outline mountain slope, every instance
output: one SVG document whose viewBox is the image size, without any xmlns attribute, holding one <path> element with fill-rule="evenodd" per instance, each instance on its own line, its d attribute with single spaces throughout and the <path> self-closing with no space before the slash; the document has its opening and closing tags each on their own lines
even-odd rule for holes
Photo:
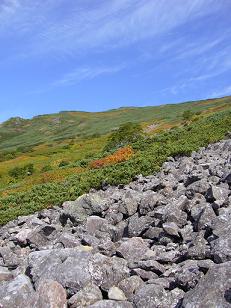
<svg viewBox="0 0 231 308">
<path fill-rule="evenodd" d="M 99 152 L 94 156 L 88 156 L 88 159 L 78 160 L 73 164 L 66 165 L 62 162 L 56 168 L 53 164 L 51 171 L 46 171 L 37 165 L 34 166 L 36 172 L 28 177 L 27 171 L 31 170 L 32 166 L 25 165 L 30 158 L 30 163 L 38 162 L 44 157 L 36 153 L 29 153 L 29 155 L 20 157 L 18 163 L 23 167 L 11 169 L 7 176 L 5 177 L 6 181 L 0 193 L 0 225 L 20 215 L 26 215 L 34 212 L 38 210 L 56 205 L 66 200 L 73 200 L 85 192 L 92 188 L 99 188 L 106 183 L 115 185 L 127 183 L 139 174 L 147 175 L 152 174 L 159 170 L 164 161 L 170 156 L 175 157 L 187 154 L 211 143 L 223 139 L 230 130 L 231 124 L 231 111 L 227 111 L 217 112 L 209 116 L 201 116 L 195 121 L 191 121 L 177 128 L 173 128 L 153 136 L 147 136 L 139 138 L 131 143 L 128 147 L 120 149 L 116 152 L 110 155 Z M 82 144 L 75 144 L 66 149 L 75 155 L 82 154 Z M 96 138 L 90 145 L 91 149 L 96 147 L 99 138 Z M 1 163 L 3 168 L 8 164 L 12 167 L 12 160 Z M 72 147 L 79 146 L 79 150 L 74 153 Z M 52 156 L 45 157 L 50 161 L 54 155 L 51 153 Z M 101 156 L 97 158 L 98 153 Z"/>
<path fill-rule="evenodd" d="M 153 124 L 162 125 L 172 123 L 172 125 L 182 120 L 182 113 L 187 110 L 195 112 L 201 112 L 212 113 L 218 110 L 225 110 L 231 108 L 231 96 L 223 98 L 169 105 L 165 105 L 150 107 L 139 107 L 123 108 L 96 113 L 84 112 L 62 112 L 55 114 L 37 116 L 31 119 L 12 118 L 0 125 L 0 150 L 12 150 L 22 146 L 32 146 L 38 144 L 78 137 L 88 137 L 94 135 L 100 135 L 108 133 L 122 124 L 129 121 L 133 122 L 137 122 L 145 124 Z"/>
</svg>

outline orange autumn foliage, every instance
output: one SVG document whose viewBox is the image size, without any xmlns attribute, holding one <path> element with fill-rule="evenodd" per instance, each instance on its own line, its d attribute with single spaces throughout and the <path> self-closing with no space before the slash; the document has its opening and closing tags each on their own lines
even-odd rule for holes
<svg viewBox="0 0 231 308">
<path fill-rule="evenodd" d="M 121 148 L 116 151 L 116 152 L 101 159 L 96 160 L 91 162 L 89 166 L 92 168 L 99 168 L 110 165 L 118 163 L 129 160 L 134 153 L 133 149 L 129 146 L 123 148 Z"/>
</svg>

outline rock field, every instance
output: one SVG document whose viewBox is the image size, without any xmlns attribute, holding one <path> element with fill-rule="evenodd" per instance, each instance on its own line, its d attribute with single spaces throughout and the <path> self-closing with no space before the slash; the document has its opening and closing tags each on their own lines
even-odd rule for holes
<svg viewBox="0 0 231 308">
<path fill-rule="evenodd" d="M 196 308 L 231 307 L 231 138 L 204 148 L 188 157 L 169 158 L 158 174 L 146 177 L 138 176 L 130 185 L 114 187 L 104 185 L 103 189 L 99 191 L 93 190 L 74 201 L 67 201 L 62 206 L 44 210 L 35 214 L 15 220 L 0 228 L 0 308 L 63 308 L 68 307 L 113 308 L 168 308 L 175 307 Z"/>
</svg>

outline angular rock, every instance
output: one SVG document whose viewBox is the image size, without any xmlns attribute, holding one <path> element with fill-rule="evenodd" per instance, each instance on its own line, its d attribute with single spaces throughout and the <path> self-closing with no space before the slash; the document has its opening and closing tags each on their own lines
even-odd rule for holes
<svg viewBox="0 0 231 308">
<path fill-rule="evenodd" d="M 205 195 L 208 190 L 211 187 L 206 179 L 202 179 L 200 180 L 195 182 L 191 184 L 187 187 L 186 196 L 193 198 L 192 197 L 196 194 L 194 193 L 198 193 L 204 195 Z"/>
<path fill-rule="evenodd" d="M 221 205 L 223 204 L 228 197 L 229 193 L 229 192 L 228 188 L 223 188 L 225 187 L 211 185 L 206 194 L 206 199 L 211 202 L 212 201 L 219 201 Z"/>
<path fill-rule="evenodd" d="M 203 232 L 199 232 L 196 237 L 189 243 L 189 247 L 187 253 L 187 257 L 191 259 L 195 259 L 197 260 L 209 258 L 211 254 L 210 253 L 210 248 L 208 242 L 205 240 Z"/>
<path fill-rule="evenodd" d="M 143 239 L 138 237 L 134 237 L 130 239 L 129 239 L 121 244 L 118 248 L 117 251 L 123 258 L 130 262 L 142 260 L 145 254 L 148 250 L 149 249 L 147 243 L 145 243 Z"/>
<path fill-rule="evenodd" d="M 0 255 L 3 259 L 4 265 L 10 268 L 15 268 L 19 265 L 20 261 L 17 255 L 8 247 L 0 247 Z"/>
<path fill-rule="evenodd" d="M 231 171 L 230 173 L 225 175 L 223 181 L 224 179 L 224 183 L 225 182 L 230 185 L 231 185 Z"/>
<path fill-rule="evenodd" d="M 194 289 L 189 292 L 185 294 L 183 301 L 183 306 L 187 308 L 194 307 L 206 307 L 204 308 L 217 307 L 228 308 L 231 304 L 231 298 L 230 294 L 231 288 L 231 262 L 227 262 L 222 264 L 216 265 L 209 269 L 208 273 L 202 278 Z"/>
<path fill-rule="evenodd" d="M 66 308 L 67 306 L 67 301 L 66 299 L 67 295 L 65 290 L 58 282 L 51 280 L 43 280 L 38 287 L 37 292 L 37 299 L 34 307 L 39 308 Z"/>
<path fill-rule="evenodd" d="M 198 265 L 197 267 L 197 262 L 196 262 L 192 260 L 187 260 L 179 267 L 175 274 L 175 282 L 179 287 L 185 291 L 187 291 L 194 288 L 197 284 L 200 279 L 204 276 L 202 272 L 200 272 Z"/>
<path fill-rule="evenodd" d="M 182 256 L 180 251 L 178 249 L 168 250 L 167 247 L 160 245 L 155 245 L 151 247 L 154 252 L 155 256 L 153 256 L 153 259 L 162 263 L 173 263 L 179 260 L 181 257 Z"/>
<path fill-rule="evenodd" d="M 126 301 L 120 301 L 106 300 L 102 300 L 100 301 L 99 301 L 94 304 L 89 306 L 89 308 L 133 308 L 133 306 L 130 302 Z"/>
<path fill-rule="evenodd" d="M 97 216 L 89 216 L 91 217 L 87 217 L 86 227 L 87 233 L 91 235 L 95 235 L 97 232 L 98 231 L 105 232 L 103 231 L 108 230 L 109 224 L 107 220 L 99 217 Z"/>
<path fill-rule="evenodd" d="M 122 198 L 122 204 L 120 207 L 120 212 L 124 214 L 125 215 L 130 216 L 134 215 L 137 211 L 140 200 L 140 194 L 137 192 L 132 191 L 134 190 L 128 190 L 130 191 L 126 191 L 126 192 Z"/>
<path fill-rule="evenodd" d="M 13 274 L 7 269 L 9 268 L 3 267 L 0 266 L 0 282 L 9 280 L 13 279 Z"/>
<path fill-rule="evenodd" d="M 15 236 L 15 238 L 20 245 L 26 245 L 28 240 L 28 236 L 31 234 L 32 230 L 33 229 L 27 228 L 23 229 Z"/>
<path fill-rule="evenodd" d="M 119 288 L 123 291 L 125 295 L 128 300 L 132 300 L 133 297 L 135 292 L 144 284 L 143 280 L 138 276 L 132 276 L 130 277 L 125 279 L 121 281 L 118 285 Z"/>
<path fill-rule="evenodd" d="M 223 263 L 229 261 L 231 261 L 231 235 L 229 231 L 227 229 L 227 232 L 224 232 L 221 236 L 220 234 L 219 238 L 211 242 L 211 253 L 216 263 Z"/>
<path fill-rule="evenodd" d="M 6 281 L 1 283 L 0 286 L 0 307 L 7 308 L 7 307 L 14 308 L 29 308 L 34 307 L 35 293 L 35 292 L 29 278 L 26 276 L 22 274 L 23 275 L 19 275 L 14 279 L 10 281 Z"/>
<path fill-rule="evenodd" d="M 73 248 L 81 245 L 80 240 L 75 237 L 74 235 L 68 233 L 64 233 L 64 231 L 60 236 L 60 237 L 55 240 L 55 244 L 60 243 L 61 243 L 64 248 Z"/>
<path fill-rule="evenodd" d="M 168 234 L 174 236 L 179 237 L 179 229 L 177 225 L 173 222 L 169 222 L 171 223 L 164 223 L 163 226 L 164 231 Z"/>
<path fill-rule="evenodd" d="M 106 238 L 102 239 L 98 245 L 98 249 L 100 253 L 107 256 L 111 256 L 116 254 L 116 247 L 115 243 L 113 243 L 109 238 Z"/>
<path fill-rule="evenodd" d="M 129 237 L 135 237 L 139 236 L 145 231 L 146 231 L 153 222 L 154 221 L 152 217 L 147 216 L 143 216 L 139 217 L 138 214 L 134 214 L 136 215 L 131 216 L 129 220 L 128 229 L 128 233 Z"/>
<path fill-rule="evenodd" d="M 128 267 L 127 266 L 127 262 L 123 259 L 114 256 L 110 258 L 107 257 L 97 253 L 97 254 L 93 255 L 93 256 L 90 261 L 88 266 L 88 270 L 91 276 L 92 281 L 102 289 L 106 291 L 110 289 L 109 288 L 113 286 L 117 286 L 120 281 L 128 277 L 130 272 Z"/>
<path fill-rule="evenodd" d="M 203 229 L 207 229 L 211 227 L 212 220 L 216 218 L 216 215 L 213 210 L 212 206 L 203 203 L 199 203 L 194 205 L 191 210 L 191 215 L 194 220 L 194 229 L 197 231 L 199 231 Z"/>
<path fill-rule="evenodd" d="M 77 225 L 84 222 L 88 216 L 92 215 L 94 212 L 92 205 L 91 198 L 90 199 L 88 194 L 84 194 L 75 201 L 68 201 L 63 204 L 63 210 L 61 214 L 60 215 L 60 221 L 64 226 L 69 218 L 73 224 Z M 98 202 L 100 203 L 101 199 L 96 198 L 97 200 L 98 201 L 95 200 L 93 195 L 94 202 L 92 203 L 97 207 Z"/>
<path fill-rule="evenodd" d="M 133 301 L 135 305 L 135 307 L 140 308 L 155 308 L 153 307 L 163 308 L 172 307 L 173 299 L 170 293 L 171 292 L 168 292 L 162 287 L 158 285 L 152 284 L 147 284 L 149 285 L 145 285 L 138 290 L 135 295 Z"/>
<path fill-rule="evenodd" d="M 92 283 L 89 283 L 83 288 L 69 299 L 68 302 L 70 308 L 76 308 L 87 307 L 103 299 L 102 294 L 99 288 L 99 287 Z"/>
<path fill-rule="evenodd" d="M 132 270 L 132 273 L 139 276 L 143 281 L 147 281 L 157 279 L 158 277 L 159 276 L 155 273 L 151 271 L 140 269 L 142 268 L 136 268 Z"/>
<path fill-rule="evenodd" d="M 141 215 L 145 215 L 150 212 L 154 210 L 154 209 L 158 204 L 159 203 L 161 198 L 160 195 L 152 191 L 148 191 L 143 194 L 143 195 L 140 202 L 139 211 Z"/>
<path fill-rule="evenodd" d="M 156 261 L 154 260 L 147 260 L 143 261 L 139 261 L 136 263 L 135 263 L 137 267 L 138 267 L 147 271 L 151 271 L 159 275 L 163 274 L 165 271 L 165 267 Z"/>
<path fill-rule="evenodd" d="M 126 297 L 123 291 L 119 288 L 115 286 L 114 286 L 110 288 L 108 292 L 108 298 L 112 300 L 123 301 L 127 300 L 126 299 Z"/>
<path fill-rule="evenodd" d="M 59 250 L 47 250 L 36 252 L 31 253 L 29 256 L 29 262 L 30 274 L 36 286 L 44 279 L 51 279 L 56 281 L 60 283 L 63 287 L 67 287 L 70 289 L 70 293 L 75 292 L 79 290 L 85 285 L 91 281 L 91 276 L 88 270 L 89 262 L 91 257 L 91 253 L 82 251 L 78 251 L 77 249 L 63 249 Z"/>
<path fill-rule="evenodd" d="M 158 240 L 160 236 L 161 233 L 163 233 L 163 229 L 158 227 L 149 227 L 147 231 L 144 233 L 142 237 L 145 238 L 146 238 L 154 240 Z"/>
</svg>

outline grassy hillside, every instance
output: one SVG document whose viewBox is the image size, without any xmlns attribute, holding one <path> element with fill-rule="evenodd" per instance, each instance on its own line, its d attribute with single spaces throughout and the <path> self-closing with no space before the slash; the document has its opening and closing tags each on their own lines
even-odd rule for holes
<svg viewBox="0 0 231 308">
<path fill-rule="evenodd" d="M 0 153 L 0 225 L 20 215 L 28 214 L 40 209 L 61 203 L 65 200 L 73 199 L 93 187 L 99 188 L 103 180 L 112 184 L 125 183 L 129 181 L 136 175 L 141 173 L 145 175 L 150 174 L 158 170 L 167 157 L 182 154 L 188 154 L 192 151 L 224 137 L 231 127 L 231 96 L 226 98 L 173 105 L 155 107 L 133 108 L 126 108 L 100 113 L 65 112 L 54 115 L 46 115 L 27 120 L 15 118 L 3 123 L 0 128 L 1 139 L 0 146 L 4 149 Z M 127 121 L 133 123 L 126 129 L 114 130 Z M 125 138 L 121 143 L 124 134 L 128 137 L 134 127 L 136 131 L 135 138 Z M 135 123 L 140 123 L 140 134 L 139 134 Z M 113 129 L 114 133 L 113 139 L 110 134 Z M 119 146 L 113 144 L 119 140 Z M 78 121 L 82 121 L 82 129 L 80 125 Z M 36 144 L 40 137 L 40 144 Z M 98 132 L 99 136 L 92 133 Z"/>
<path fill-rule="evenodd" d="M 81 112 L 62 112 L 55 114 L 37 116 L 30 120 L 26 120 L 21 118 L 12 118 L 0 125 L 0 151 L 15 150 L 18 148 L 56 141 L 63 140 L 70 138 L 82 138 L 101 135 L 105 134 L 120 126 L 120 125 L 129 121 L 133 122 L 137 122 L 145 124 L 155 124 L 159 127 L 169 124 L 179 123 L 182 119 L 182 113 L 186 110 L 191 110 L 194 112 L 213 112 L 217 110 L 224 110 L 230 107 L 231 97 L 224 97 L 226 98 L 208 100 L 178 104 L 149 107 L 135 108 L 123 108 L 102 112 L 95 113 Z"/>
</svg>

